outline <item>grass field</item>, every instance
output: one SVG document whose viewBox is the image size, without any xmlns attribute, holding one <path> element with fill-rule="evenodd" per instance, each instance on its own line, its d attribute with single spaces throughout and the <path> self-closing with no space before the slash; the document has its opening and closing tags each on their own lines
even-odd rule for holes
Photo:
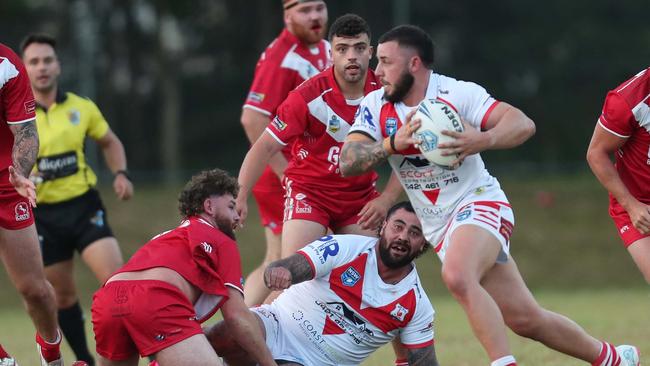
<svg viewBox="0 0 650 366">
<path fill-rule="evenodd" d="M 590 175 L 574 174 L 562 176 L 534 176 L 501 178 L 501 182 L 515 210 L 516 226 L 512 244 L 512 251 L 524 276 L 540 303 L 551 309 L 570 316 L 593 334 L 615 343 L 634 343 L 646 355 L 650 354 L 650 292 L 626 252 L 619 243 L 614 227 L 607 215 L 607 196 Z M 127 257 L 152 236 L 177 224 L 176 199 L 179 188 L 137 187 L 135 199 L 125 203 L 116 202 L 111 192 L 103 190 L 109 220 Z M 436 311 L 436 347 L 442 365 L 487 365 L 486 357 L 471 332 L 462 312 L 440 283 L 440 264 L 432 253 L 418 260 L 418 268 Z M 8 282 L 4 271 L 0 271 L 0 341 L 24 365 L 37 365 L 32 327 L 14 290 Z M 545 349 L 542 345 L 513 336 L 512 341 L 513 350 L 521 365 L 550 365 L 565 366 L 585 364 Z M 248 272 L 260 261 L 263 254 L 262 230 L 257 226 L 254 205 L 251 201 L 252 216 L 246 227 L 238 233 L 244 271 Z M 82 304 L 88 312 L 91 297 L 98 284 L 85 266 L 78 265 L 76 272 Z M 373 355 L 364 365 L 392 365 L 392 350 L 385 348 Z"/>
</svg>

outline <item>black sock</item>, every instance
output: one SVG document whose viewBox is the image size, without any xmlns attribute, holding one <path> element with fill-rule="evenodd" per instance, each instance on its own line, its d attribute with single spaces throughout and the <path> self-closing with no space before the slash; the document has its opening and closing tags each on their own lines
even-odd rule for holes
<svg viewBox="0 0 650 366">
<path fill-rule="evenodd" d="M 58 318 L 60 327 L 68 343 L 78 359 L 87 362 L 89 366 L 94 366 L 95 362 L 88 349 L 84 326 L 84 317 L 79 302 L 77 302 L 69 308 L 58 310 Z"/>
</svg>

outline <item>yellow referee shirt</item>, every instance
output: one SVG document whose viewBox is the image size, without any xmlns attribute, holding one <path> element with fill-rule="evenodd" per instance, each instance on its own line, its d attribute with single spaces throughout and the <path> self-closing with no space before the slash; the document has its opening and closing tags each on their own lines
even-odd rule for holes
<svg viewBox="0 0 650 366">
<path fill-rule="evenodd" d="M 35 172 L 43 178 L 42 183 L 36 185 L 37 203 L 55 203 L 65 201 L 80 196 L 96 185 L 97 179 L 95 174 L 87 164 L 84 152 L 84 143 L 87 135 L 96 141 L 101 138 L 109 131 L 109 126 L 96 105 L 90 100 L 71 93 L 57 92 L 56 102 L 46 110 L 41 106 L 37 106 L 36 113 L 36 120 L 40 144 Z"/>
</svg>

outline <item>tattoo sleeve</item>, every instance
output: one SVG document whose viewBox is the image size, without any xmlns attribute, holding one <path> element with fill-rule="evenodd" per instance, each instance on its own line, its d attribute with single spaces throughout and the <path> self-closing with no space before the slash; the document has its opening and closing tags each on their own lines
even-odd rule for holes
<svg viewBox="0 0 650 366">
<path fill-rule="evenodd" d="M 299 254 L 295 254 L 291 256 L 274 262 L 269 265 L 269 267 L 283 267 L 287 269 L 291 273 L 292 277 L 292 284 L 296 284 L 313 278 L 315 274 L 311 266 L 308 261 L 303 255 Z"/>
<path fill-rule="evenodd" d="M 390 154 L 383 147 L 382 141 L 377 142 L 347 141 L 344 145 L 340 155 L 340 165 L 341 171 L 344 176 L 353 176 L 362 174 L 368 171 L 377 165 L 385 161 Z"/>
<path fill-rule="evenodd" d="M 408 362 L 410 366 L 418 366 L 422 365 L 435 366 L 439 366 L 435 353 L 435 349 L 433 345 L 427 347 L 408 350 Z"/>
<path fill-rule="evenodd" d="M 39 148 L 39 141 L 35 121 L 23 123 L 9 126 L 14 135 L 14 143 L 12 151 L 12 156 L 13 164 L 16 170 L 26 177 L 28 177 L 36 161 Z"/>
</svg>

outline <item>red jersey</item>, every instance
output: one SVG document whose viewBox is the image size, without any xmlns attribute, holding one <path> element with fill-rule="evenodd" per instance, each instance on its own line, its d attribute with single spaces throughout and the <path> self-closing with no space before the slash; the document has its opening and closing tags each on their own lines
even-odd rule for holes
<svg viewBox="0 0 650 366">
<path fill-rule="evenodd" d="M 177 228 L 158 235 L 139 249 L 123 267 L 115 273 L 138 271 L 158 267 L 164 267 L 174 270 L 190 283 L 200 289 L 203 293 L 194 305 L 199 322 L 206 320 L 216 312 L 229 296 L 226 286 L 236 289 L 243 293 L 243 282 L 240 257 L 236 242 L 206 221 L 199 217 L 192 217 L 182 222 Z"/>
<path fill-rule="evenodd" d="M 617 170 L 622 181 L 634 197 L 645 204 L 650 204 L 650 68 L 647 68 L 608 93 L 598 123 L 609 132 L 626 140 L 625 144 L 615 153 Z M 610 203 L 618 204 L 614 198 L 610 193 Z"/>
<path fill-rule="evenodd" d="M 14 140 L 13 134 L 7 125 L 11 124 L 17 124 L 31 121 L 35 119 L 35 102 L 25 68 L 18 56 L 8 47 L 0 43 L 0 171 L 7 169 L 12 163 L 12 152 Z M 8 185 L 8 182 L 0 182 L 0 186 Z"/>
<path fill-rule="evenodd" d="M 269 116 L 275 115 L 277 107 L 281 104 L 290 92 L 304 81 L 315 75 L 329 66 L 330 54 L 330 44 L 323 39 L 317 46 L 311 48 L 304 44 L 294 35 L 285 28 L 281 33 L 267 48 L 262 54 L 257 64 L 253 81 L 243 108 L 250 108 Z"/>
<path fill-rule="evenodd" d="M 355 177 L 342 177 L 339 168 L 339 153 L 350 128 L 354 121 L 354 117 L 362 98 L 355 101 L 346 100 L 335 80 L 333 68 L 329 68 L 310 79 L 291 92 L 285 101 L 279 107 L 276 116 L 266 129 L 277 141 L 284 145 L 292 144 L 292 158 L 285 172 L 287 178 L 298 183 L 342 191 L 362 191 L 372 188 L 378 176 L 374 171 Z M 366 79 L 364 95 L 379 88 L 379 84 L 373 72 L 369 70 Z"/>
</svg>

